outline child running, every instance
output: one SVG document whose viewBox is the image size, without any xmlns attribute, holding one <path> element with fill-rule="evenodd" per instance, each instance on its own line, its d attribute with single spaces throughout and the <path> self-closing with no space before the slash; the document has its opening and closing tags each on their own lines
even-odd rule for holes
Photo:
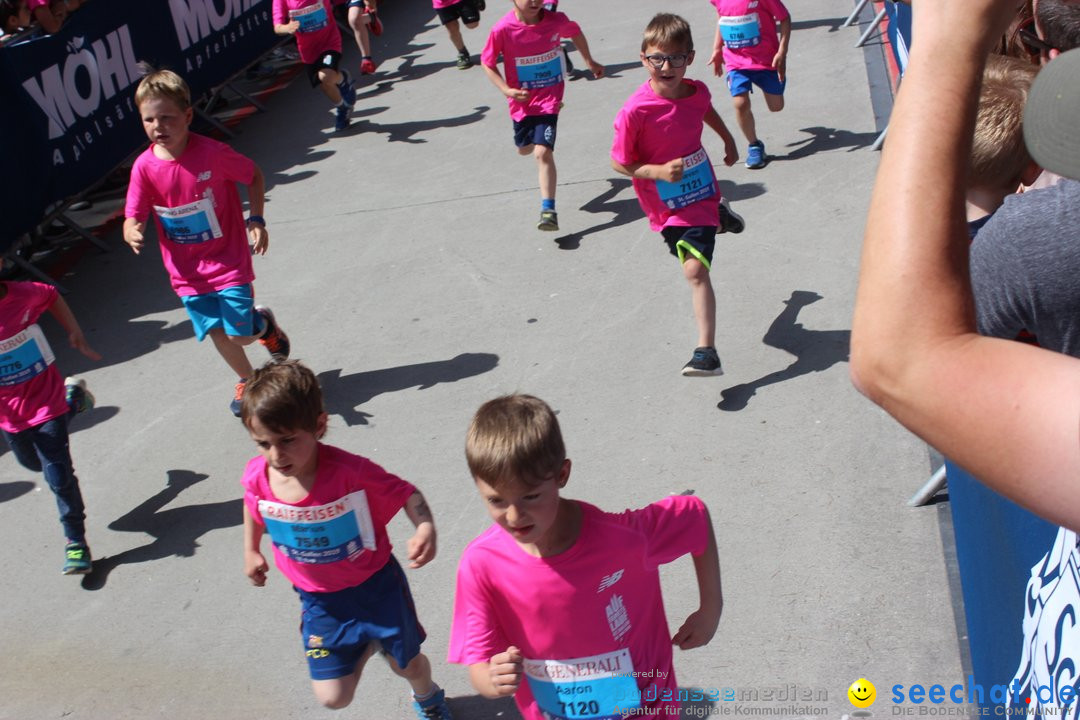
<svg viewBox="0 0 1080 720">
<path fill-rule="evenodd" d="M 585 37 L 579 25 L 562 13 L 546 11 L 541 0 L 512 0 L 514 8 L 493 26 L 481 56 L 481 61 L 490 80 L 506 97 L 513 122 L 514 140 L 521 156 L 533 155 L 537 161 L 541 199 L 541 213 L 537 228 L 544 231 L 557 231 L 559 227 L 555 203 L 557 176 L 553 154 L 555 145 L 558 114 L 561 108 L 566 76 L 560 38 L 570 38 L 596 78 L 604 77 L 604 67 L 593 60 Z M 501 54 L 506 76 L 499 73 L 497 63 Z"/>
<path fill-rule="evenodd" d="M 135 101 L 151 144 L 134 162 L 125 206 L 124 239 L 137 255 L 143 250 L 147 214 L 153 209 L 162 258 L 172 286 L 186 308 L 199 342 L 209 335 L 218 353 L 239 377 L 230 409 L 239 417 L 241 396 L 252 368 L 243 347 L 257 340 L 276 358 L 288 358 L 290 341 L 277 325 L 271 309 L 254 305 L 252 253 L 266 254 L 269 239 L 262 214 L 264 205 L 264 178 L 256 164 L 223 143 L 189 131 L 193 115 L 188 85 L 172 71 L 162 70 L 148 73 L 136 88 Z M 236 182 L 247 184 L 250 213 L 245 223 L 237 189 Z"/>
<path fill-rule="evenodd" d="M 513 696 L 524 719 L 678 716 L 678 687 L 673 670 L 672 644 L 684 650 L 708 644 L 716 631 L 723 605 L 718 554 L 708 510 L 699 498 L 677 494 L 637 510 L 609 513 L 589 504 L 560 497 L 572 471 L 555 414 L 545 402 L 528 395 L 510 395 L 487 402 L 476 412 L 466 437 L 466 457 L 477 488 L 494 524 L 466 547 L 458 569 L 449 654 L 449 661 L 468 665 L 472 686 L 486 698 Z M 701 604 L 672 637 L 669 633 L 657 567 L 688 553 L 692 554 Z"/>
<path fill-rule="evenodd" d="M 375 73 L 377 66 L 372 55 L 370 35 L 381 36 L 383 32 L 383 25 L 377 14 L 377 0 L 348 0 L 347 9 L 347 20 L 361 53 L 360 73 L 363 75 Z"/>
<path fill-rule="evenodd" d="M 718 77 L 722 75 L 726 64 L 728 88 L 733 99 L 738 124 L 749 144 L 745 166 L 752 169 L 763 168 L 767 163 L 765 145 L 758 137 L 749 95 L 756 84 L 762 90 L 766 104 L 772 113 L 783 109 L 786 84 L 786 59 L 791 30 L 791 19 L 788 11 L 780 0 L 710 0 L 717 10 L 719 17 L 712 56 L 709 61 Z M 776 26 L 778 21 L 781 25 L 778 37 Z"/>
<path fill-rule="evenodd" d="M 457 51 L 456 67 L 460 70 L 470 69 L 474 64 L 470 54 L 465 45 L 461 32 L 459 20 L 469 29 L 474 29 L 478 26 L 480 15 L 486 8 L 486 0 L 432 0 L 434 8 L 442 24 L 446 29 L 453 45 Z"/>
<path fill-rule="evenodd" d="M 347 70 L 340 69 L 342 45 L 340 32 L 335 22 L 329 0 L 273 0 L 272 13 L 275 34 L 295 36 L 301 61 L 307 65 L 307 74 L 312 87 L 320 87 L 335 107 L 335 130 L 342 131 L 349 126 L 356 95 L 354 84 Z"/>
<path fill-rule="evenodd" d="M 67 333 L 70 345 L 95 362 L 102 358 L 88 344 L 70 308 L 53 286 L 34 282 L 0 282 L 0 428 L 17 461 L 31 471 L 42 472 L 55 497 L 66 542 L 63 574 L 87 574 L 93 566 L 85 535 L 85 514 L 84 503 L 69 451 L 68 418 L 93 407 L 94 400 L 83 381 L 63 380 L 54 362 L 54 355 L 36 320 L 47 310 L 55 317 Z"/>
<path fill-rule="evenodd" d="M 618 172 L 633 178 L 633 186 L 652 230 L 660 232 L 671 253 L 681 262 L 683 273 L 691 288 L 698 339 L 693 355 L 682 369 L 683 376 L 709 376 L 723 374 L 715 344 L 715 296 L 710 278 L 716 231 L 739 233 L 745 228 L 742 219 L 732 211 L 721 196 L 707 152 L 701 142 L 705 123 L 721 137 L 725 146 L 724 164 L 731 167 L 738 159 L 734 138 L 712 105 L 709 91 L 703 82 L 683 78 L 695 55 L 689 24 L 677 15 L 662 13 L 652 18 L 645 31 L 641 48 L 641 60 L 650 78 L 631 96 L 616 117 L 611 166 Z"/>
<path fill-rule="evenodd" d="M 436 556 L 436 533 L 433 518 L 421 493 L 413 485 L 389 473 L 367 459 L 319 442 L 326 432 L 328 418 L 316 378 L 308 368 L 295 361 L 268 364 L 254 373 L 243 399 L 242 419 L 261 454 L 249 462 L 244 474 L 244 571 L 256 587 L 265 585 L 268 566 L 259 546 L 264 532 L 270 532 L 276 566 L 294 586 L 301 599 L 301 633 L 315 697 L 326 707 L 339 709 L 350 705 L 366 661 L 377 651 L 383 654 L 394 673 L 406 679 L 412 688 L 414 708 L 421 719 L 453 720 L 442 689 L 432 682 L 430 662 L 419 650 L 426 634 L 419 624 L 406 577 L 394 556 L 385 526 L 402 507 L 417 530 L 407 544 L 411 569 L 422 567 Z"/>
</svg>

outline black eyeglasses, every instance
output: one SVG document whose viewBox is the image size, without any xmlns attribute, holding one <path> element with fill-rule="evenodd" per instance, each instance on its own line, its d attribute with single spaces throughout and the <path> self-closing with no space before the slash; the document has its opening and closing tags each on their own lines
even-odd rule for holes
<svg viewBox="0 0 1080 720">
<path fill-rule="evenodd" d="M 1048 53 L 1054 48 L 1043 40 L 1034 32 L 1026 27 L 1022 27 L 1017 30 L 1017 36 L 1029 51 L 1037 55 L 1043 53 Z"/>
<path fill-rule="evenodd" d="M 664 55 L 660 54 L 654 54 L 650 55 L 646 55 L 645 58 L 653 68 L 660 69 L 664 66 L 665 62 L 669 63 L 671 68 L 680 68 L 686 65 L 689 54 Z"/>
</svg>

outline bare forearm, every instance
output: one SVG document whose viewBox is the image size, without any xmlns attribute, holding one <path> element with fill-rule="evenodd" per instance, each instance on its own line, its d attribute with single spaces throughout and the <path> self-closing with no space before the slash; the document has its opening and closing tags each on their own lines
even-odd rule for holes
<svg viewBox="0 0 1080 720">
<path fill-rule="evenodd" d="M 265 178 L 260 168 L 256 165 L 253 179 L 248 186 L 249 214 L 253 215 L 262 216 L 264 211 L 265 199 Z"/>
<path fill-rule="evenodd" d="M 429 507 L 422 493 L 416 491 L 409 497 L 404 509 L 407 516 L 414 525 L 418 527 L 421 523 L 430 523 L 434 526 L 434 519 Z"/>
</svg>

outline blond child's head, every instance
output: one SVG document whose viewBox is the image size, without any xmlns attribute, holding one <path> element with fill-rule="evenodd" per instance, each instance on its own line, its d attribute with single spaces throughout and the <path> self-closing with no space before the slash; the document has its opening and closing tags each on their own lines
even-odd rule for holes
<svg viewBox="0 0 1080 720">
<path fill-rule="evenodd" d="M 971 157 L 969 186 L 1005 190 L 1015 189 L 1020 183 L 1026 170 L 1034 164 L 1025 145 L 1022 126 L 1023 112 L 1029 90 L 1038 70 L 1036 66 L 1016 58 L 999 55 L 990 55 L 984 72 L 977 113 Z"/>
<path fill-rule="evenodd" d="M 558 475 L 566 460 L 566 452 L 558 421 L 552 409 L 543 401 L 533 396 L 516 394 L 497 398 L 484 403 L 476 412 L 468 431 L 466 441 L 466 458 L 472 477 L 498 489 L 517 482 L 533 487 Z"/>
<path fill-rule="evenodd" d="M 686 20 L 677 15 L 669 13 L 659 13 L 653 17 L 645 29 L 641 45 L 641 52 L 645 53 L 649 47 L 653 47 L 669 52 L 680 52 L 691 53 L 694 49 L 690 27 Z"/>
<path fill-rule="evenodd" d="M 156 99 L 169 99 L 183 112 L 191 107 L 191 99 L 190 90 L 186 82 L 177 74 L 170 70 L 155 70 L 147 68 L 149 71 L 138 84 L 135 94 L 136 107 L 141 107 L 145 101 Z"/>
</svg>

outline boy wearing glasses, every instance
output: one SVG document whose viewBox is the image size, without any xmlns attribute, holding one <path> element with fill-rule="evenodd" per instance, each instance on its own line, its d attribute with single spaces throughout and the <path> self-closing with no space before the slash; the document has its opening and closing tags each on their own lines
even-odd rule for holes
<svg viewBox="0 0 1080 720">
<path fill-rule="evenodd" d="M 703 82 L 684 78 L 687 67 L 695 59 L 689 23 L 677 15 L 662 13 L 652 19 L 645 30 L 641 50 L 641 60 L 650 78 L 630 97 L 616 117 L 611 167 L 620 173 L 631 177 L 636 194 L 653 230 L 661 233 L 671 253 L 678 258 L 691 289 L 698 332 L 697 346 L 690 361 L 681 369 L 684 376 L 722 375 L 722 369 L 715 346 L 715 297 L 709 275 L 717 231 L 740 233 L 745 226 L 741 218 L 730 210 L 721 195 L 701 137 L 705 123 L 719 135 L 725 146 L 724 165 L 731 166 L 739 159 L 734 138 L 712 105 L 710 93 Z"/>
<path fill-rule="evenodd" d="M 786 86 L 786 59 L 791 29 L 791 16 L 781 0 L 711 0 L 719 15 L 712 56 L 709 61 L 718 77 L 727 65 L 727 84 L 734 103 L 737 121 L 749 144 L 746 162 L 747 168 L 756 169 L 764 167 L 767 161 L 764 143 L 758 138 L 749 95 L 755 84 L 761 89 L 768 109 L 772 112 L 778 112 L 784 108 L 783 94 Z M 777 23 L 781 26 L 778 36 Z"/>
</svg>

